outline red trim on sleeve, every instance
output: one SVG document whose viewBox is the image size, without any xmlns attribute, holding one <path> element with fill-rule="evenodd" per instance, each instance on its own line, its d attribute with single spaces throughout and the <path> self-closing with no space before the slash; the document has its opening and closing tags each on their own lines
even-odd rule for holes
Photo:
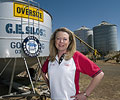
<svg viewBox="0 0 120 100">
<path fill-rule="evenodd" d="M 75 77 L 75 82 L 76 94 L 80 93 L 79 92 L 79 83 L 80 71 L 78 65 L 79 67 L 77 60 L 77 56 L 76 58 L 77 54 L 75 52 L 73 58 L 76 66 Z"/>
<path fill-rule="evenodd" d="M 75 57 L 76 61 L 77 59 L 76 63 L 77 61 L 77 66 L 80 68 L 78 68 L 80 72 L 88 75 L 91 77 L 100 70 L 101 70 L 98 66 L 84 55 L 81 53 L 77 51 L 77 53 L 76 51 L 74 55 Z"/>
<path fill-rule="evenodd" d="M 80 72 L 84 74 L 86 74 L 90 76 L 90 77 L 94 77 L 102 71 L 98 66 L 84 55 L 78 51 L 77 50 L 74 54 L 73 58 L 75 62 L 76 67 L 75 78 L 76 92 L 77 95 L 79 92 L 79 80 Z"/>
</svg>

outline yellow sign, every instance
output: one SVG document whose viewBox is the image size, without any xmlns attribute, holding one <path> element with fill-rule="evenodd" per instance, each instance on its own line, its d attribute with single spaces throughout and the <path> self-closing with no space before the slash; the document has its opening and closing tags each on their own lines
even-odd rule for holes
<svg viewBox="0 0 120 100">
<path fill-rule="evenodd" d="M 43 22 L 44 18 L 43 17 L 43 10 L 35 8 L 36 7 L 25 5 L 27 4 L 14 3 L 13 14 L 16 18 L 17 17 L 27 18 L 39 21 Z"/>
</svg>

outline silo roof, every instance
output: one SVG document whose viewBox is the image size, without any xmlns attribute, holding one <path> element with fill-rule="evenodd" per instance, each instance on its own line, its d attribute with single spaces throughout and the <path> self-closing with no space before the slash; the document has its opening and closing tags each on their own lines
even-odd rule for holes
<svg viewBox="0 0 120 100">
<path fill-rule="evenodd" d="M 83 26 L 78 29 L 76 30 L 90 30 L 92 29 L 85 27 L 87 26 Z"/>
<path fill-rule="evenodd" d="M 114 24 L 112 24 L 105 21 L 102 21 L 101 23 L 94 27 L 100 26 L 109 25 L 113 25 L 117 26 Z"/>
</svg>

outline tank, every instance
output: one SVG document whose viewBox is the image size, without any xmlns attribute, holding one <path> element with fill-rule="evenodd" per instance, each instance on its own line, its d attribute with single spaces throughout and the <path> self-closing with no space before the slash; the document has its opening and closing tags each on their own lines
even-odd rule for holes
<svg viewBox="0 0 120 100">
<path fill-rule="evenodd" d="M 4 78 L 8 78 L 9 75 L 10 77 L 13 67 L 13 65 L 16 58 L 16 62 L 15 75 L 16 75 L 25 70 L 25 64 L 23 58 L 26 58 L 27 63 L 29 67 L 30 67 L 37 63 L 37 56 L 40 60 L 40 58 L 45 57 L 49 55 L 49 43 L 50 37 L 52 33 L 52 17 L 46 10 L 39 8 L 39 5 L 37 6 L 23 0 L 0 0 L 0 47 L 1 45 L 0 54 L 0 72 L 2 72 L 5 67 L 6 66 L 7 66 L 5 70 L 2 74 L 2 76 L 0 73 L 0 77 Z"/>
<path fill-rule="evenodd" d="M 117 51 L 117 26 L 115 24 L 111 24 L 105 21 L 102 21 L 100 24 L 94 27 L 93 26 L 94 40 L 94 45 L 95 49 L 96 49 L 102 54 L 106 54 L 110 52 L 111 51 Z"/>
<path fill-rule="evenodd" d="M 90 29 L 84 26 L 82 26 L 82 27 L 78 29 L 75 31 L 74 32 L 79 38 L 86 42 L 86 43 L 94 48 L 93 45 L 94 47 L 93 36 L 93 30 Z M 79 52 L 88 53 L 90 51 L 91 51 L 88 47 L 81 43 L 80 42 L 80 41 L 76 39 L 77 49 L 77 50 L 81 51 Z"/>
</svg>

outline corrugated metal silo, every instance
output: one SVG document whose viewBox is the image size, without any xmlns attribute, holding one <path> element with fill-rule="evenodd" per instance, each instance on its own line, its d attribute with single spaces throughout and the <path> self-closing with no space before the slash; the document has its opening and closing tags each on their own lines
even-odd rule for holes
<svg viewBox="0 0 120 100">
<path fill-rule="evenodd" d="M 102 20 L 101 24 L 100 24 L 97 26 L 93 27 L 94 39 L 94 45 L 95 49 L 96 49 L 103 54 L 106 54 L 110 51 L 116 51 L 117 49 L 117 28 L 115 24 L 111 24 L 107 22 L 103 21 Z"/>
<path fill-rule="evenodd" d="M 52 17 L 47 11 L 40 8 L 39 3 L 35 2 L 38 3 L 35 5 L 33 0 L 30 3 L 29 1 L 31 0 L 0 0 L 0 73 L 0 77 L 6 79 L 10 79 L 11 73 L 13 69 L 13 64 L 15 63 L 16 66 L 14 75 L 16 75 L 20 73 L 26 69 L 24 59 L 28 60 L 27 61 L 28 67 L 30 67 L 37 63 L 38 62 L 36 58 L 37 57 L 40 59 L 49 55 L 49 43 L 50 37 L 52 33 Z"/>
<path fill-rule="evenodd" d="M 78 29 L 75 31 L 74 32 L 77 36 L 87 43 L 91 46 L 93 47 L 94 46 L 93 37 L 93 30 L 90 29 L 84 26 L 83 26 L 79 29 Z M 88 47 L 83 44 L 81 44 L 79 40 L 76 39 L 77 49 L 78 50 L 81 52 L 86 53 L 88 53 L 89 49 Z"/>
</svg>

